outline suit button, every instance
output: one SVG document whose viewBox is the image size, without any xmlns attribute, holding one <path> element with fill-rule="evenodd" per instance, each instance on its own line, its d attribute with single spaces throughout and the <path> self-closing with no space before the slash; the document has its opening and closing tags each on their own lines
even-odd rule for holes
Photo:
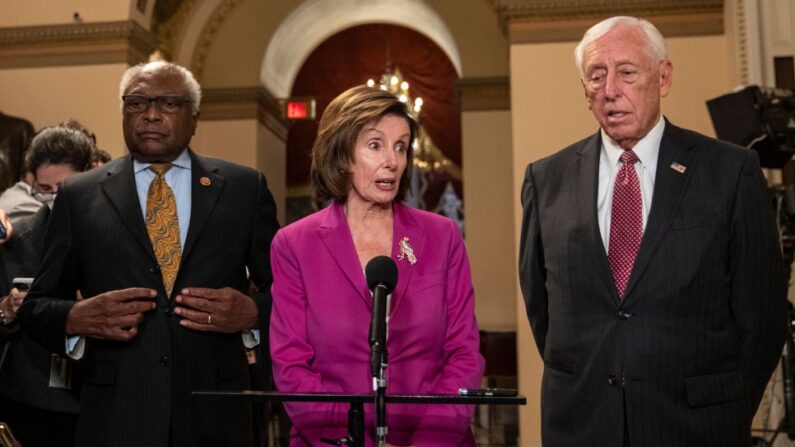
<svg viewBox="0 0 795 447">
<path fill-rule="evenodd" d="M 619 310 L 617 315 L 620 320 L 627 320 L 633 315 L 630 313 L 626 312 L 622 310 Z"/>
<path fill-rule="evenodd" d="M 157 265 L 155 265 L 149 268 L 150 273 L 158 273 L 159 271 L 159 266 Z"/>
<path fill-rule="evenodd" d="M 160 365 L 164 367 L 168 365 L 168 357 L 166 356 L 162 356 L 160 359 Z"/>
<path fill-rule="evenodd" d="M 615 375 L 611 374 L 608 378 L 608 382 L 610 386 L 614 386 L 618 385 L 618 379 Z"/>
</svg>

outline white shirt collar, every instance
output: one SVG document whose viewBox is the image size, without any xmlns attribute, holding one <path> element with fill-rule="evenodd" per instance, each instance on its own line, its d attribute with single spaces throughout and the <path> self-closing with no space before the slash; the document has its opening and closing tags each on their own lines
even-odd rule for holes
<svg viewBox="0 0 795 447">
<path fill-rule="evenodd" d="M 636 144 L 632 149 L 638 157 L 642 166 L 647 170 L 653 179 L 656 172 L 656 168 L 662 136 L 664 131 L 665 121 L 661 115 L 657 124 L 640 140 Z M 624 150 L 611 138 L 610 138 L 602 128 L 601 133 L 603 146 L 610 165 L 614 167 L 619 164 L 620 157 Z"/>
<path fill-rule="evenodd" d="M 170 163 L 175 166 L 186 169 L 191 170 L 191 159 L 187 149 L 185 149 L 175 160 Z M 133 159 L 134 167 L 134 173 L 138 173 L 147 169 L 152 163 L 140 162 L 137 160 Z"/>
</svg>

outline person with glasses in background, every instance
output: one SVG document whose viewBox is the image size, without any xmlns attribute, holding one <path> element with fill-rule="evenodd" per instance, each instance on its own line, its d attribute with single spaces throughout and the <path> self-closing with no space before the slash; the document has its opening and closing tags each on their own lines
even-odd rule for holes
<svg viewBox="0 0 795 447">
<path fill-rule="evenodd" d="M 195 399 L 190 393 L 199 390 L 240 390 L 250 387 L 246 350 L 257 345 L 259 335 L 266 331 L 271 299 L 270 242 L 278 227 L 275 204 L 263 175 L 253 169 L 198 155 L 188 147 L 198 123 L 201 89 L 191 72 L 176 64 L 159 61 L 130 67 L 120 81 L 122 126 L 129 153 L 87 173 L 71 178 L 59 187 L 50 222 L 43 263 L 17 316 L 29 336 L 54 351 L 80 359 L 84 374 L 76 439 L 79 446 L 248 446 L 251 423 L 250 404 L 241 400 Z M 251 296 L 247 295 L 249 278 L 257 288 Z M 78 289 L 85 299 L 73 299 Z"/>
<path fill-rule="evenodd" d="M 0 197 L 0 207 L 7 215 L 10 220 L 14 221 L 24 217 L 33 215 L 45 204 L 36 198 L 33 191 L 34 175 L 29 169 L 23 157 L 22 164 L 20 168 L 21 175 L 21 179 L 11 187 L 5 190 Z M 111 160 L 111 156 L 105 151 L 96 147 L 96 137 L 94 133 L 89 130 L 79 122 L 70 118 L 58 124 L 58 126 L 79 131 L 86 135 L 91 141 L 93 147 L 92 152 L 92 161 L 91 168 L 97 167 Z"/>
<path fill-rule="evenodd" d="M 79 384 L 72 381 L 72 364 L 66 357 L 49 352 L 21 331 L 15 315 L 27 292 L 22 283 L 15 284 L 14 278 L 33 278 L 37 273 L 44 247 L 44 238 L 54 199 L 63 180 L 90 168 L 94 144 L 81 132 L 61 126 L 44 128 L 34 137 L 24 162 L 33 176 L 34 198 L 45 204 L 34 215 L 23 217 L 15 221 L 15 232 L 8 242 L 0 247 L 0 265 L 3 275 L 0 279 L 0 372 L 0 420 L 8 424 L 19 441 L 26 447 L 61 445 L 66 446 L 73 445 L 78 409 L 77 389 Z"/>
</svg>

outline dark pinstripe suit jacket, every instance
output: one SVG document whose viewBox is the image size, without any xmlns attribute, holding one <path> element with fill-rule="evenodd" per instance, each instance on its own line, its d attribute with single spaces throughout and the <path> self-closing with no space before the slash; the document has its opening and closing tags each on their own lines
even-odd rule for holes
<svg viewBox="0 0 795 447">
<path fill-rule="evenodd" d="M 527 167 L 522 193 L 523 215 L 519 264 L 521 286 L 532 331 L 545 365 L 542 384 L 542 437 L 544 447 L 621 447 L 626 422 L 632 446 L 647 447 L 748 447 L 750 422 L 782 348 L 785 331 L 785 286 L 773 215 L 756 153 L 666 123 L 661 145 L 650 214 L 624 301 L 619 301 L 597 222 L 596 194 L 601 137 L 598 133 Z M 674 161 L 687 168 L 683 174 L 669 167 Z"/>
<path fill-rule="evenodd" d="M 24 331 L 56 352 L 64 352 L 65 321 L 73 302 L 67 298 L 77 289 L 87 298 L 111 290 L 137 286 L 158 289 L 157 309 L 147 313 L 137 335 L 130 343 L 88 339 L 83 365 L 85 374 L 76 446 L 246 446 L 250 424 L 250 407 L 242 402 L 191 398 L 191 390 L 240 390 L 248 387 L 248 369 L 240 333 L 227 334 L 195 332 L 179 326 L 179 317 L 172 312 L 173 301 L 167 297 L 146 230 L 135 188 L 131 159 L 125 156 L 100 168 L 69 178 L 60 189 L 50 220 L 43 264 L 19 315 Z M 227 286 L 242 289 L 246 284 L 246 267 L 260 291 L 254 296 L 265 332 L 269 313 L 271 278 L 268 247 L 277 227 L 274 202 L 263 176 L 254 170 L 218 160 L 201 157 L 192 153 L 192 213 L 175 290 L 186 286 L 219 288 Z"/>
<path fill-rule="evenodd" d="M 0 351 L 6 342 L 8 347 L 0 369 L 0 394 L 27 405 L 56 412 L 78 413 L 77 391 L 80 383 L 73 382 L 74 389 L 53 388 L 49 386 L 52 353 L 28 337 L 20 328 L 19 322 L 14 322 L 7 326 L 0 326 Z M 14 233 L 12 238 L 0 247 L 0 254 L 4 275 L 0 281 L 0 296 L 6 296 L 12 287 L 12 279 L 18 277 L 34 277 L 38 270 L 43 250 L 44 237 L 50 212 L 49 207 L 43 206 L 34 215 L 24 217 L 14 222 Z M 41 427 L 46 428 L 46 422 Z"/>
</svg>

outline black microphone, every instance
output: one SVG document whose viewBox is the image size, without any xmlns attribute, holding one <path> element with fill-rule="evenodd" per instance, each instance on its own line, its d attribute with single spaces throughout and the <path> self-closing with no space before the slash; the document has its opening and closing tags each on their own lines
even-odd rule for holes
<svg viewBox="0 0 795 447">
<path fill-rule="evenodd" d="M 364 269 L 368 287 L 373 293 L 373 308 L 369 336 L 369 342 L 372 350 L 371 359 L 371 371 L 373 377 L 379 377 L 382 356 L 385 352 L 386 332 L 387 295 L 393 291 L 397 282 L 397 266 L 391 258 L 386 256 L 378 256 L 369 261 Z"/>
</svg>

